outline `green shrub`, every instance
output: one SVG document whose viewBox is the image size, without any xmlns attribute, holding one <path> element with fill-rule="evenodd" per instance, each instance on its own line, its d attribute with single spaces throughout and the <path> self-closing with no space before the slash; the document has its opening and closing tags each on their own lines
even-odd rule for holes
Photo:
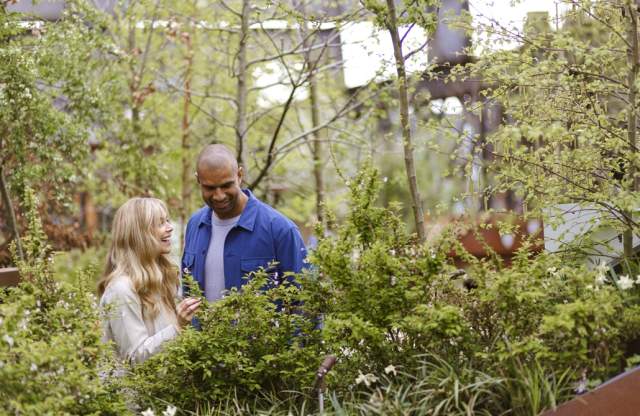
<svg viewBox="0 0 640 416">
<path fill-rule="evenodd" d="M 525 246 L 507 269 L 497 261 L 472 261 L 466 276 L 454 280 L 448 258 L 456 240 L 450 236 L 431 246 L 420 245 L 400 221 L 397 209 L 376 206 L 379 184 L 375 170 L 365 169 L 351 183 L 351 212 L 332 237 L 323 238 L 310 256 L 313 268 L 296 279 L 301 287 L 282 285 L 265 290 L 269 276 L 257 272 L 242 289 L 213 304 L 206 304 L 199 315 L 203 331 L 187 330 L 161 354 L 134 370 L 128 382 L 142 405 L 160 408 L 168 402 L 188 411 L 208 406 L 211 414 L 224 414 L 221 402 L 242 409 L 278 414 L 298 404 L 296 414 L 317 409 L 310 388 L 314 372 L 325 353 L 335 354 L 339 360 L 328 378 L 335 414 L 462 414 L 468 411 L 478 414 L 536 414 L 570 397 L 576 383 L 608 378 L 623 369 L 625 345 L 640 334 L 640 315 L 636 313 L 638 296 L 595 278 L 600 272 L 543 253 L 534 258 Z M 459 280 L 472 278 L 477 287 L 468 291 Z M 389 369 L 402 370 L 401 376 L 390 378 Z"/>
<path fill-rule="evenodd" d="M 362 375 L 380 375 L 388 365 L 407 369 L 416 368 L 422 355 L 436 355 L 455 369 L 469 369 L 506 381 L 496 391 L 503 411 L 518 408 L 525 414 L 534 414 L 548 406 L 553 406 L 557 397 L 565 400 L 576 382 L 603 380 L 623 371 L 626 344 L 639 337 L 640 315 L 628 311 L 637 309 L 638 297 L 632 290 L 624 291 L 597 278 L 603 271 L 590 271 L 582 264 L 545 253 L 533 257 L 526 245 L 516 256 L 511 267 L 505 268 L 496 260 L 474 261 L 460 280 L 472 278 L 478 287 L 470 290 L 451 278 L 453 267 L 448 263 L 447 255 L 455 245 L 450 235 L 430 247 L 419 245 L 406 231 L 394 209 L 385 209 L 375 205 L 378 188 L 376 173 L 366 169 L 351 184 L 351 212 L 334 237 L 323 239 L 311 256 L 319 276 L 309 295 L 324 314 L 325 326 L 322 335 L 326 349 L 339 357 L 330 387 L 337 391 L 352 391 L 363 387 L 354 381 Z M 524 383 L 538 389 L 528 397 L 518 398 Z M 550 386 L 556 386 L 554 395 L 549 393 Z"/>
<path fill-rule="evenodd" d="M 88 272 L 77 273 L 76 288 L 53 280 L 46 241 L 36 214 L 33 195 L 28 193 L 29 233 L 24 240 L 26 260 L 17 262 L 23 281 L 19 286 L 0 293 L 0 414 L 121 414 L 126 412 L 124 402 L 108 379 L 111 351 L 100 340 L 102 333 L 96 299 L 87 283 L 90 279 Z"/>
<path fill-rule="evenodd" d="M 233 290 L 224 298 L 214 303 L 203 302 L 198 315 L 201 331 L 190 329 L 184 331 L 177 340 L 168 344 L 163 352 L 153 357 L 140 366 L 133 368 L 127 383 L 135 393 L 141 406 L 161 407 L 166 402 L 185 410 L 192 410 L 224 400 L 232 395 L 239 401 L 251 401 L 262 393 L 272 393 L 283 400 L 294 390 L 309 390 L 312 384 L 315 370 L 323 359 L 315 315 L 306 311 L 300 289 L 293 284 L 282 284 L 266 289 L 269 276 L 263 271 L 254 274 L 241 291 Z M 308 276 L 300 275 L 297 282 L 303 285 Z"/>
</svg>

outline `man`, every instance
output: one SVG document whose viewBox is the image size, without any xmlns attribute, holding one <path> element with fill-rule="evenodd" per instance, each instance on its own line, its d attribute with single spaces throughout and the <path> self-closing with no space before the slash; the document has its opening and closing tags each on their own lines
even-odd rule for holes
<svg viewBox="0 0 640 416">
<path fill-rule="evenodd" d="M 197 180 L 206 206 L 194 213 L 188 222 L 181 267 L 183 271 L 187 270 L 199 284 L 207 300 L 214 301 L 222 297 L 223 291 L 234 287 L 238 288 L 246 281 L 243 276 L 262 267 L 275 279 L 282 280 L 285 272 L 300 272 L 303 268 L 306 250 L 298 229 L 294 223 L 271 207 L 257 199 L 249 190 L 241 189 L 243 170 L 238 165 L 234 155 L 225 145 L 216 144 L 206 146 L 199 155 L 196 170 Z"/>
</svg>

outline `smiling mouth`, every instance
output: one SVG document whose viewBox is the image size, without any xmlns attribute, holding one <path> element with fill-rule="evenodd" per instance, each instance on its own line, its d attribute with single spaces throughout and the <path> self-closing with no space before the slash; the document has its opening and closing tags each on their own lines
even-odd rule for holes
<svg viewBox="0 0 640 416">
<path fill-rule="evenodd" d="M 171 242 L 171 236 L 167 236 L 163 238 L 160 240 L 164 243 L 166 243 L 170 244 Z"/>
</svg>

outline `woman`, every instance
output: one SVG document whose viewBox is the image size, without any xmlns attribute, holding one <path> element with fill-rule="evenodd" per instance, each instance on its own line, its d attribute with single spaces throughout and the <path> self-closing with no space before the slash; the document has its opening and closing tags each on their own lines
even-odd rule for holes
<svg viewBox="0 0 640 416">
<path fill-rule="evenodd" d="M 104 327 L 104 341 L 114 341 L 119 357 L 138 364 L 142 362 L 160 350 L 164 342 L 174 338 L 189 323 L 200 304 L 199 298 L 187 298 L 176 305 L 175 301 L 178 294 L 179 276 L 177 268 L 171 261 L 169 257 L 173 227 L 169 221 L 166 207 L 162 201 L 154 198 L 132 198 L 119 208 L 115 215 L 112 228 L 112 240 L 107 259 L 106 270 L 98 285 L 101 306 L 108 306 Z"/>
</svg>

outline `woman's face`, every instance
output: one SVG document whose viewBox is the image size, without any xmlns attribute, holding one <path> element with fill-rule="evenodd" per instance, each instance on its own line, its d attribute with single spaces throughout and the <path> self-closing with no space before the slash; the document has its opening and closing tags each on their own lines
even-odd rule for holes
<svg viewBox="0 0 640 416">
<path fill-rule="evenodd" d="M 160 241 L 160 254 L 169 254 L 171 250 L 171 239 L 173 227 L 167 215 L 163 214 L 160 218 L 159 224 L 156 229 L 156 235 Z"/>
</svg>

